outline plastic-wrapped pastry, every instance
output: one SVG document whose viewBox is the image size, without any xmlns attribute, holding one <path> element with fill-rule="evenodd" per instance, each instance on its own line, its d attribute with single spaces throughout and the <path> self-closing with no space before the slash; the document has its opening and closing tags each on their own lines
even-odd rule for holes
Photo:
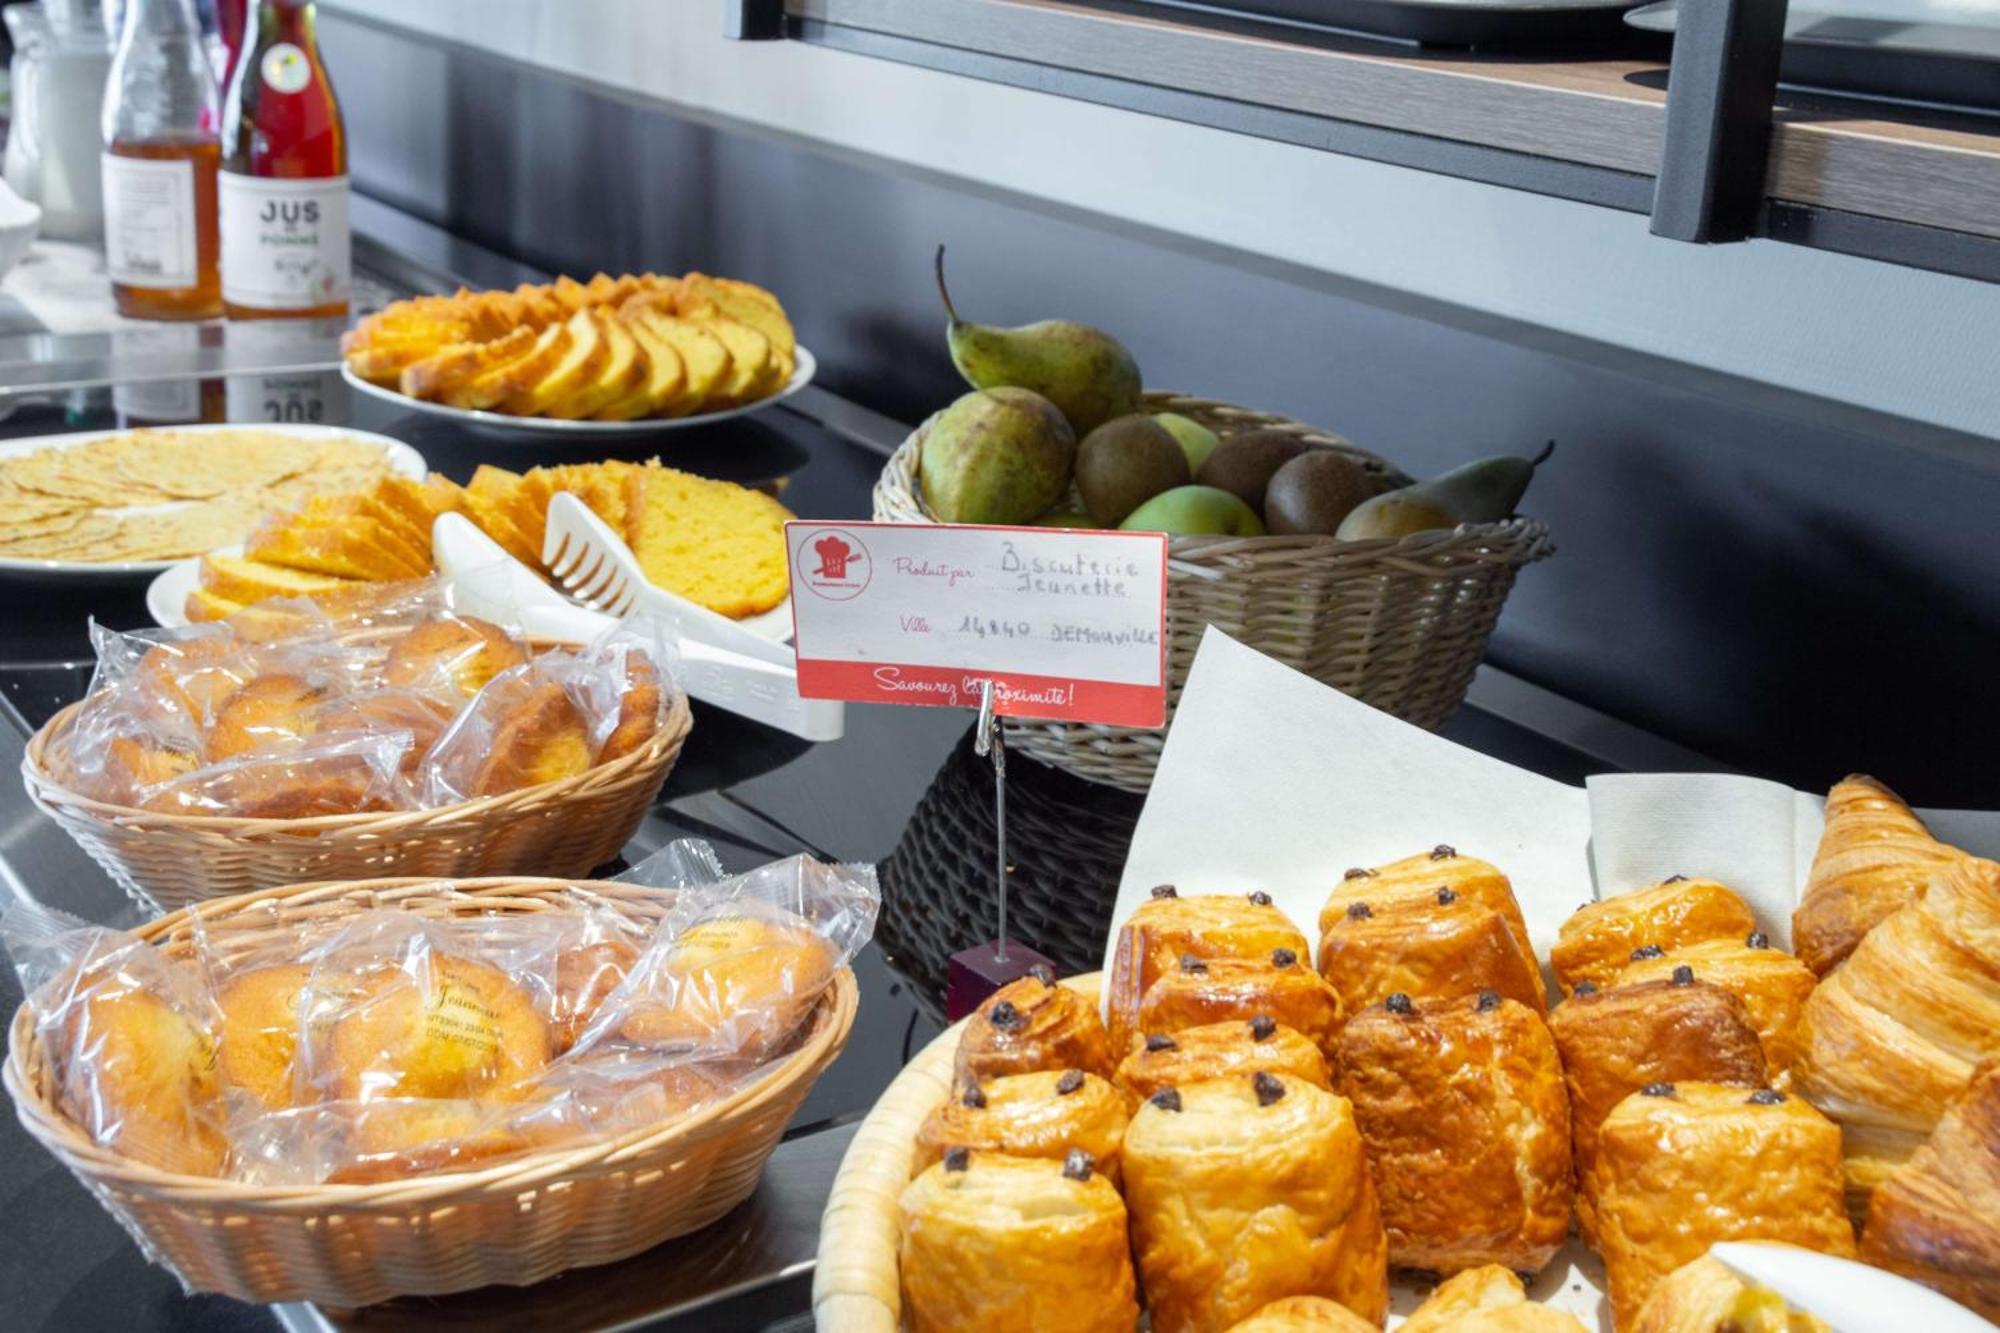
<svg viewBox="0 0 2000 1333">
<path fill-rule="evenodd" d="M 1824 978 L 1807 1002 L 1801 1028 L 1802 1051 L 1793 1076 L 1800 1093 L 1841 1124 L 1846 1135 L 1849 1199 L 1858 1216 L 1866 1211 L 1866 1195 L 1923 1142 L 1981 1062 L 2000 1053 L 2000 863 L 1967 856 L 1937 874 L 1920 900 L 1891 914 L 1870 931 L 1844 964 Z"/>
<path fill-rule="evenodd" d="M 2000 1322 L 2000 1061 L 1982 1066 L 1964 1095 L 1948 1110 L 1926 1144 L 1873 1192 L 1860 1247 L 1861 1260 L 1927 1284 L 1993 1321 Z"/>
<path fill-rule="evenodd" d="M 1316 1042 L 1262 1014 L 1249 1020 L 1230 1021 L 1146 1036 L 1118 1067 L 1115 1082 L 1135 1099 L 1145 1099 L 1161 1089 L 1240 1074 L 1247 1076 L 1261 1070 L 1288 1075 L 1331 1091 L 1329 1063 Z"/>
<path fill-rule="evenodd" d="M 1416 1003 L 1399 996 L 1354 1016 L 1341 1034 L 1339 1088 L 1352 1104 L 1375 1172 L 1392 1265 L 1449 1274 L 1491 1263 L 1524 1273 L 1542 1269 L 1567 1236 L 1573 1195 L 1568 1103 L 1556 1045 L 1536 1011 L 1491 992 L 1477 997 Z"/>
<path fill-rule="evenodd" d="M 1704 1254 L 1659 1281 L 1641 1308 L 1630 1333 L 1831 1333 L 1827 1324 L 1813 1315 L 1792 1310 L 1782 1296 L 1766 1288 L 1747 1284 L 1720 1261 Z"/>
<path fill-rule="evenodd" d="M 1074 1069 L 1060 1072 L 1051 1070 L 999 1077 L 957 1093 L 931 1113 L 917 1135 L 917 1169 L 941 1159 L 947 1150 L 957 1145 L 978 1152 L 1063 1160 L 1073 1148 L 1089 1151 L 1098 1171 L 1116 1185 L 1121 1182 L 1120 1151 L 1129 1115 L 1125 1094 L 1100 1077 Z"/>
<path fill-rule="evenodd" d="M 1150 986 L 1139 1004 L 1139 1029 L 1143 1034 L 1168 1033 L 1232 1019 L 1247 1020 L 1264 1014 L 1312 1039 L 1331 1058 L 1343 1017 L 1337 997 L 1306 959 L 1290 949 L 1278 949 L 1269 958 L 1208 960 L 1190 955 Z"/>
<path fill-rule="evenodd" d="M 1362 1318 L 1333 1301 L 1318 1296 L 1298 1296 L 1279 1299 L 1265 1306 L 1255 1314 L 1231 1327 L 1228 1333 L 1378 1333 L 1378 1326 Z"/>
<path fill-rule="evenodd" d="M 1674 979 L 1685 966 L 1696 979 L 1721 985 L 1742 1000 L 1758 1033 L 1773 1087 L 1786 1091 L 1790 1085 L 1790 1071 L 1800 1052 L 1799 1026 L 1804 1007 L 1818 980 L 1800 960 L 1771 945 L 1761 932 L 1740 940 L 1711 940 L 1662 952 L 1647 950 L 1618 973 L 1613 986 Z"/>
<path fill-rule="evenodd" d="M 753 902 L 726 905 L 722 913 L 688 927 L 632 974 L 631 996 L 618 1030 L 626 1040 L 647 1046 L 685 1048 L 707 1055 L 762 1058 L 790 1038 L 831 981 L 840 962 L 833 946 L 806 922 L 786 912 Z"/>
<path fill-rule="evenodd" d="M 1595 1245 L 1604 1260 L 1615 1324 L 1628 1328 L 1661 1280 L 1721 1240 L 1764 1240 L 1788 1243 L 1850 1259 L 1856 1253 L 1853 1232 L 1843 1206 L 1839 1128 L 1802 1100 L 1776 1091 L 1698 1082 L 1660 1082 L 1630 1095 L 1605 1118 L 1584 1186 L 1596 1205 Z"/>
<path fill-rule="evenodd" d="M 1077 1068 L 1104 1078 L 1112 1077 L 1116 1064 L 1109 1036 L 1095 1005 L 1073 989 L 1059 985 L 1045 968 L 1005 984 L 978 1007 L 963 1029 L 956 1057 L 956 1084 L 961 1088 L 995 1077 L 1041 1070 Z"/>
<path fill-rule="evenodd" d="M 638 960 L 639 951 L 629 940 L 614 937 L 572 943 L 556 954 L 552 991 L 552 1028 L 555 1052 L 559 1054 L 576 1045 L 604 1001 L 620 986 Z"/>
<path fill-rule="evenodd" d="M 523 644 L 498 626 L 472 617 L 444 614 L 425 619 L 402 634 L 391 647 L 381 672 L 386 684 L 458 695 L 470 699 L 501 672 L 523 665 L 529 659 Z"/>
<path fill-rule="evenodd" d="M 1694 1080 L 1758 1088 L 1766 1085 L 1766 1068 L 1759 1039 L 1744 1004 L 1726 989 L 1709 982 L 1668 980 L 1597 991 L 1587 983 L 1554 1009 L 1548 1023 L 1562 1059 L 1570 1107 L 1571 1131 L 1578 1185 L 1577 1209 L 1586 1239 L 1592 1235 L 1593 1207 L 1585 1187 L 1601 1121 L 1628 1095 L 1652 1084 Z"/>
<path fill-rule="evenodd" d="M 1514 935 L 1524 957 L 1532 960 L 1536 955 L 1522 913 L 1507 876 L 1488 862 L 1458 854 L 1455 848 L 1441 844 L 1431 850 L 1378 867 L 1348 869 L 1323 906 L 1317 927 L 1322 938 L 1356 900 L 1375 906 L 1435 898 L 1441 889 L 1498 913 Z M 1546 997 L 1538 968 L 1533 974 L 1541 1008 L 1546 1008 Z"/>
<path fill-rule="evenodd" d="M 199 1175 L 220 1175 L 227 1160 L 213 1035 L 200 1020 L 183 978 L 143 946 L 130 946 L 82 961 L 49 993 L 37 997 L 38 1030 L 53 1060 L 59 1100 L 66 1114 L 100 1144 L 133 1161 L 165 1171 Z"/>
<path fill-rule="evenodd" d="M 1531 1302 L 1526 1296 L 1523 1282 L 1515 1273 L 1496 1264 L 1465 1270 L 1441 1283 L 1400 1327 L 1399 1333 L 1585 1333 L 1582 1325 L 1570 1314 Z"/>
<path fill-rule="evenodd" d="M 1563 922 L 1549 960 L 1565 993 L 1586 980 L 1599 987 L 1609 986 L 1640 949 L 1669 950 L 1711 939 L 1743 940 L 1758 929 L 1753 912 L 1740 896 L 1714 880 L 1676 876 L 1659 884 L 1585 904 Z"/>
<path fill-rule="evenodd" d="M 1280 1296 L 1325 1296 L 1379 1325 L 1387 1308 L 1387 1257 L 1378 1204 L 1358 1129 L 1347 1101 L 1296 1078 L 1261 1071 L 1160 1090 L 1140 1106 L 1126 1134 L 1125 1171 L 1134 1253 L 1156 1333 L 1220 1333 Z"/>
<path fill-rule="evenodd" d="M 1525 952 L 1505 916 L 1449 888 L 1440 888 L 1427 895 L 1404 894 L 1378 902 L 1371 896 L 1354 899 L 1335 917 L 1320 942 L 1318 966 L 1349 1016 L 1400 992 L 1415 999 L 1456 997 L 1491 990 L 1539 1010 L 1543 1005 L 1544 988 L 1533 955 Z"/>
<path fill-rule="evenodd" d="M 1872 777 L 1856 774 L 1834 785 L 1827 798 L 1824 830 L 1792 924 L 1794 946 L 1807 965 L 1822 976 L 1849 955 L 1875 924 L 1916 899 L 1934 875 L 1965 854 L 1937 840 L 1899 795 Z"/>
<path fill-rule="evenodd" d="M 243 970 L 228 977 L 217 989 L 216 1001 L 220 1016 L 218 1053 L 221 1077 L 227 1085 L 250 1094 L 263 1108 L 275 1110 L 295 1104 L 294 1075 L 301 1019 L 301 1002 L 313 968 L 304 964 L 281 964 Z"/>
<path fill-rule="evenodd" d="M 1160 885 L 1119 929 L 1106 995 L 1107 1022 L 1115 1054 L 1127 1053 L 1139 1031 L 1138 1010 L 1144 994 L 1161 976 L 1179 967 L 1182 958 L 1268 958 L 1274 950 L 1289 949 L 1302 958 L 1311 954 L 1304 936 L 1265 892 L 1181 896 L 1172 885 Z"/>
<path fill-rule="evenodd" d="M 1080 1150 L 1063 1162 L 955 1150 L 916 1177 L 901 1195 L 900 1268 L 904 1314 L 913 1333 L 1130 1333 L 1139 1317 L 1127 1232 L 1127 1211 L 1117 1191 Z"/>
<path fill-rule="evenodd" d="M 338 1015 L 329 1020 L 323 1061 L 314 1060 L 308 1074 L 333 1099 L 506 1097 L 521 1095 L 525 1081 L 545 1067 L 552 1054 L 550 1030 L 532 995 L 494 966 L 445 953 L 427 951 L 409 958 L 406 966 L 381 967 L 360 979 L 337 1000 Z M 310 1023 L 326 1003 L 316 984 L 304 1007 Z"/>
<path fill-rule="evenodd" d="M 255 752 L 268 752 L 298 746 L 315 733 L 320 708 L 336 697 L 331 682 L 283 672 L 256 678 L 237 690 L 219 707 L 205 744 L 204 756 L 210 764 Z"/>
</svg>

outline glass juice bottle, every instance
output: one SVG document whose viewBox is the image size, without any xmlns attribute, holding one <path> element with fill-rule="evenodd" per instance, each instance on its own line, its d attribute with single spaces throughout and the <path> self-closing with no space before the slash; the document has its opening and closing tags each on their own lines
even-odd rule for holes
<svg viewBox="0 0 2000 1333">
<path fill-rule="evenodd" d="M 127 0 L 100 119 L 105 147 L 102 162 L 107 267 L 120 313 L 139 319 L 191 320 L 222 314 L 217 217 L 217 173 L 220 151 L 216 136 L 217 90 L 191 0 Z"/>
<path fill-rule="evenodd" d="M 260 0 L 254 34 L 247 32 L 223 106 L 220 190 L 223 300 L 231 319 L 344 316 L 348 310 L 351 262 L 346 142 L 340 108 L 315 42 L 315 6 L 303 0 Z"/>
</svg>

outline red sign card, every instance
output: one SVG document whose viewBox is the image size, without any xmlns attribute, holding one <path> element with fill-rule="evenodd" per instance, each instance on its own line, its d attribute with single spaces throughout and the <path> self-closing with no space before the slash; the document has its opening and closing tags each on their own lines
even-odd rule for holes
<svg viewBox="0 0 2000 1333">
<path fill-rule="evenodd" d="M 1164 620 L 1166 535 L 1039 528 L 795 521 L 787 525 L 799 687 L 804 697 L 977 708 L 985 681 L 994 682 L 996 711 L 1015 716 L 1141 727 L 1159 727 L 1165 720 Z"/>
</svg>

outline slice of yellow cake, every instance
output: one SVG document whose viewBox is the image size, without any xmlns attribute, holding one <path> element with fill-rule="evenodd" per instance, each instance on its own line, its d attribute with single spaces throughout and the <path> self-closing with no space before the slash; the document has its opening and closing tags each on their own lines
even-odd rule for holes
<svg viewBox="0 0 2000 1333">
<path fill-rule="evenodd" d="M 311 596 L 351 586 L 351 579 L 296 569 L 239 556 L 212 553 L 201 557 L 198 577 L 199 587 L 218 601 L 247 605 L 270 598 Z"/>
<path fill-rule="evenodd" d="M 626 481 L 627 538 L 647 576 L 654 584 L 726 616 L 740 618 L 769 610 L 784 600 L 788 590 L 783 524 L 794 516 L 772 497 L 731 483 L 707 479 L 661 466 L 657 461 L 631 471 Z"/>
</svg>

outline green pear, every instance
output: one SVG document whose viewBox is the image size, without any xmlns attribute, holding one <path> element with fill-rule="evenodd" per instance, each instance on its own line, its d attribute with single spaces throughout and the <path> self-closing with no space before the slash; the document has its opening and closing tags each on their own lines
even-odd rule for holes
<svg viewBox="0 0 2000 1333">
<path fill-rule="evenodd" d="M 939 414 L 926 432 L 919 455 L 919 479 L 925 501 L 935 516 L 947 523 L 1022 524 L 1049 510 L 1068 490 L 1076 449 L 1075 436 L 1061 413 L 1044 397 L 1022 388 L 1002 387 L 965 394 Z"/>
<path fill-rule="evenodd" d="M 1234 494 L 1214 487 L 1199 485 L 1185 485 L 1159 494 L 1138 507 L 1119 526 L 1126 531 L 1161 531 L 1173 535 L 1221 535 L 1248 537 L 1265 535 L 1265 528 L 1255 511 Z"/>
<path fill-rule="evenodd" d="M 976 388 L 1019 387 L 1035 391 L 1056 405 L 1079 438 L 1105 421 L 1137 410 L 1142 387 L 1140 372 L 1130 352 L 1114 337 L 1089 325 L 1067 320 L 1047 320 L 1012 328 L 981 325 L 959 319 L 944 280 L 944 246 L 938 246 L 935 263 L 937 284 L 949 321 L 947 333 L 951 358 L 965 379 Z"/>
<path fill-rule="evenodd" d="M 1539 466 L 1553 453 L 1553 440 L 1532 459 L 1504 455 L 1475 461 L 1429 480 L 1373 497 L 1351 510 L 1334 535 L 1345 540 L 1396 539 L 1421 531 L 1453 528 L 1460 524 L 1496 522 L 1512 515 Z"/>
<path fill-rule="evenodd" d="M 1220 442 L 1220 436 L 1214 431 L 1191 418 L 1177 413 L 1156 413 L 1153 418 L 1174 436 L 1186 455 L 1190 474 L 1195 474 Z"/>
</svg>

